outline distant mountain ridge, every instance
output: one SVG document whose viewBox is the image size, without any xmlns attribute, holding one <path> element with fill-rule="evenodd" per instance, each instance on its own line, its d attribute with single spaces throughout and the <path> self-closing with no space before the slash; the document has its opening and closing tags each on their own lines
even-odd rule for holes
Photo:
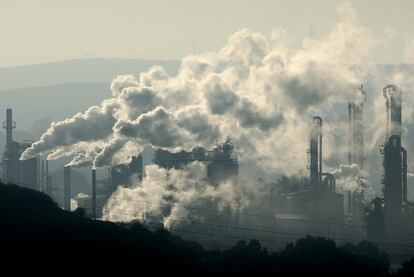
<svg viewBox="0 0 414 277">
<path fill-rule="evenodd" d="M 111 58 L 92 58 L 90 59 L 77 59 L 45 63 L 4 67 L 0 67 L 0 93 L 5 90 L 11 90 L 25 88 L 55 85 L 65 83 L 110 83 L 115 76 L 123 74 L 132 74 L 136 75 L 147 70 L 151 67 L 157 65 L 163 66 L 170 75 L 176 75 L 180 65 L 180 60 L 162 60 Z M 414 64 L 378 64 L 379 71 L 386 75 L 400 71 L 414 73 Z"/>
<path fill-rule="evenodd" d="M 9 67 L 0 67 L 0 91 L 32 87 L 47 86 L 65 83 L 109 83 L 116 76 L 122 74 L 137 74 L 148 69 L 153 66 L 158 65 L 162 65 L 169 74 L 176 74 L 180 65 L 180 61 L 176 60 L 156 60 L 134 59 L 99 59 L 79 59 L 39 64 L 25 65 Z"/>
<path fill-rule="evenodd" d="M 13 108 L 13 118 L 17 123 L 17 130 L 23 130 L 40 129 L 44 132 L 45 124 L 49 125 L 51 121 L 55 121 L 62 120 L 84 110 L 93 105 L 99 105 L 102 100 L 111 97 L 110 83 L 69 83 L 53 85 L 0 91 L 0 118 L 4 120 L 6 108 Z"/>
</svg>

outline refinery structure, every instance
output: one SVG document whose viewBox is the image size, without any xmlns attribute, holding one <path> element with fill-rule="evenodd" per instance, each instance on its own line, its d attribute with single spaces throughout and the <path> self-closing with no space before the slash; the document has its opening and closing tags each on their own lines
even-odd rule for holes
<svg viewBox="0 0 414 277">
<path fill-rule="evenodd" d="M 6 114 L 6 121 L 3 122 L 3 127 L 6 131 L 6 143 L 4 152 L 2 158 L 2 181 L 5 183 L 14 183 L 28 188 L 41 190 L 44 189 L 40 187 L 41 183 L 39 172 L 39 158 L 32 158 L 21 162 L 20 157 L 24 150 L 31 145 L 30 141 L 25 141 L 20 143 L 13 140 L 13 131 L 16 127 L 16 122 L 13 121 L 12 113 L 12 109 L 7 109 Z"/>
<path fill-rule="evenodd" d="M 402 143 L 402 96 L 400 88 L 394 85 L 386 85 L 383 90 L 386 112 L 384 145 L 379 149 L 383 155 L 383 194 L 369 203 L 365 203 L 364 191 L 339 191 L 336 185 L 337 181 L 332 173 L 324 171 L 323 162 L 323 118 L 316 116 L 310 119 L 309 134 L 308 163 L 309 175 L 293 189 L 283 186 L 267 197 L 269 203 L 261 203 L 261 212 L 255 215 L 255 203 L 236 213 L 228 211 L 208 211 L 206 218 L 215 223 L 189 224 L 181 229 L 172 231 L 185 237 L 212 244 L 216 242 L 222 244 L 226 242 L 230 247 L 235 240 L 257 238 L 270 247 L 279 247 L 294 239 L 310 234 L 329 237 L 339 242 L 369 240 L 374 242 L 387 249 L 398 244 L 404 244 L 414 239 L 414 204 L 408 201 L 407 164 L 407 152 Z M 15 184 L 42 191 L 53 197 L 53 191 L 59 189 L 63 191 L 63 199 L 60 204 L 64 209 L 71 210 L 72 184 L 72 173 L 74 169 L 67 165 L 63 170 L 63 188 L 54 188 L 49 171 L 49 162 L 40 156 L 23 161 L 18 158 L 24 150 L 31 145 L 27 142 L 14 142 L 12 133 L 16 125 L 12 118 L 12 109 L 6 111 L 6 121 L 2 124 L 6 131 L 6 144 L 2 159 L 2 182 Z M 166 169 L 183 169 L 189 164 L 196 161 L 205 164 L 206 170 L 205 181 L 214 186 L 222 182 L 231 182 L 239 186 L 239 162 L 232 143 L 228 140 L 212 149 L 197 147 L 190 151 L 172 152 L 162 149 L 154 149 L 152 163 Z M 85 209 L 87 215 L 93 218 L 100 218 L 106 201 L 119 186 L 132 186 L 131 178 L 140 183 L 143 179 L 145 169 L 142 153 L 137 153 L 128 164 L 121 164 L 108 169 L 108 179 L 98 181 L 96 169 L 91 169 L 89 194 L 78 198 L 78 206 Z M 359 168 L 360 174 L 356 180 L 362 188 L 367 185 L 364 176 L 365 163 L 364 142 L 364 115 L 365 93 L 363 86 L 360 86 L 355 102 L 348 103 L 348 143 L 347 160 L 349 164 Z M 238 193 L 243 194 L 244 190 L 241 186 Z M 208 240 L 203 234 L 209 234 Z"/>
</svg>

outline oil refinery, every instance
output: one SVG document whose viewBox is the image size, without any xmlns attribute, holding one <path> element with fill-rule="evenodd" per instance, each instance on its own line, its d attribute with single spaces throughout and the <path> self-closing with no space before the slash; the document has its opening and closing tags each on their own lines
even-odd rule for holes
<svg viewBox="0 0 414 277">
<path fill-rule="evenodd" d="M 407 180 L 407 151 L 402 144 L 402 92 L 396 85 L 386 85 L 383 90 L 386 112 L 384 145 L 379 147 L 383 157 L 383 189 L 381 195 L 367 203 L 365 191 L 338 191 L 334 174 L 324 171 L 323 144 L 323 118 L 316 116 L 310 119 L 307 155 L 309 175 L 297 180 L 294 186 L 289 185 L 289 179 L 284 177 L 277 183 L 269 183 L 273 191 L 261 199 L 261 203 L 249 203 L 235 212 L 225 208 L 218 211 L 206 205 L 203 212 L 202 222 L 192 221 L 178 228 L 171 228 L 172 232 L 188 239 L 196 240 L 207 247 L 217 245 L 230 246 L 239 239 L 259 239 L 266 247 L 278 249 L 294 239 L 302 237 L 308 234 L 328 237 L 340 243 L 368 240 L 374 242 L 387 251 L 397 245 L 404 245 L 414 239 L 414 204 L 408 200 L 407 193 L 410 186 Z M 63 199 L 60 204 L 63 209 L 73 210 L 72 171 L 77 169 L 66 165 L 63 170 L 63 187 L 54 187 L 48 166 L 51 162 L 40 156 L 20 161 L 21 154 L 31 143 L 25 141 L 20 143 L 13 140 L 13 129 L 17 127 L 12 117 L 12 109 L 6 109 L 6 121 L 2 124 L 6 131 L 6 144 L 2 160 L 2 181 L 41 191 L 55 199 L 54 191 L 63 190 Z M 161 148 L 153 149 L 150 163 L 166 170 L 182 170 L 192 163 L 197 162 L 203 164 L 206 170 L 203 180 L 214 187 L 227 182 L 237 186 L 240 203 L 246 190 L 241 184 L 239 178 L 240 171 L 238 158 L 232 143 L 230 139 L 210 150 L 200 147 L 187 151 L 172 152 Z M 144 153 L 138 153 L 128 163 L 113 165 L 108 169 L 106 177 L 97 181 L 97 169 L 91 168 L 89 193 L 78 195 L 76 202 L 77 207 L 85 209 L 87 215 L 95 220 L 101 218 L 107 202 L 113 193 L 121 187 L 131 187 L 144 181 L 145 172 Z M 348 143 L 347 158 L 349 165 L 358 166 L 360 173 L 356 180 L 363 189 L 367 187 L 364 171 L 365 156 L 364 152 L 364 112 L 366 92 L 361 84 L 356 102 L 348 102 Z M 145 213 L 138 219 L 149 226 L 155 227 L 161 225 L 162 218 L 154 218 Z M 405 248 L 399 248 L 403 256 Z"/>
</svg>

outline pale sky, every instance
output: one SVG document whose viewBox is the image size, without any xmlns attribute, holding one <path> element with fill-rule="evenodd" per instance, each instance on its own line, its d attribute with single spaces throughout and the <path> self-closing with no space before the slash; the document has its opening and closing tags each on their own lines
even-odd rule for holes
<svg viewBox="0 0 414 277">
<path fill-rule="evenodd" d="M 194 51 L 198 53 L 216 49 L 224 44 L 229 35 L 245 27 L 269 36 L 273 28 L 282 28 L 286 30 L 296 46 L 300 46 L 300 41 L 311 34 L 316 38 L 326 35 L 333 27 L 337 19 L 336 6 L 344 1 L 337 0 L 151 0 L 0 0 L 0 67 L 6 66 L 47 62 L 79 58 L 132 58 L 155 59 L 179 59 Z M 359 0 L 351 2 L 358 16 L 360 24 L 379 37 L 387 37 L 387 41 L 371 53 L 373 60 L 378 63 L 391 63 L 414 62 L 414 55 L 410 50 L 414 48 L 414 0 Z"/>
</svg>

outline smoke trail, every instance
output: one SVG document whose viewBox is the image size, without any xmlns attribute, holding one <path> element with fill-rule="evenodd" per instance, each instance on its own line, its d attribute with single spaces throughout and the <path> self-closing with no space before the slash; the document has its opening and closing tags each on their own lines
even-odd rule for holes
<svg viewBox="0 0 414 277">
<path fill-rule="evenodd" d="M 244 29 L 230 36 L 226 44 L 216 51 L 190 56 L 183 59 L 179 72 L 176 76 L 169 76 L 162 67 L 156 66 L 136 77 L 129 75 L 116 77 L 111 84 L 113 97 L 71 118 L 51 125 L 47 132 L 21 155 L 21 159 L 27 159 L 41 153 L 48 153 L 48 159 L 56 159 L 65 156 L 75 156 L 72 165 L 80 165 L 92 163 L 94 167 L 101 167 L 127 161 L 135 154 L 131 149 L 140 151 L 146 144 L 171 150 L 190 149 L 200 145 L 210 149 L 217 141 L 222 141 L 229 137 L 233 139 L 241 160 L 259 161 L 260 167 L 268 171 L 294 173 L 305 166 L 306 156 L 305 152 L 307 132 L 306 123 L 310 115 L 321 108 L 353 99 L 358 85 L 363 79 L 361 67 L 373 40 L 364 28 L 354 25 L 348 20 L 342 20 L 328 36 L 322 39 L 305 39 L 301 49 L 291 52 L 286 49 L 283 35 L 271 41 L 261 34 Z M 286 151 L 287 144 L 290 150 Z"/>
<path fill-rule="evenodd" d="M 324 167 L 327 172 L 332 171 L 338 180 L 338 188 L 345 190 L 360 190 L 360 171 L 354 164 L 336 169 L 338 164 L 345 163 L 348 149 L 345 103 L 359 100 L 358 86 L 362 83 L 367 84 L 366 88 L 368 101 L 363 112 L 368 122 L 365 129 L 367 161 L 364 165 L 364 174 L 371 184 L 380 184 L 381 159 L 378 148 L 383 141 L 384 121 L 384 100 L 381 92 L 383 84 L 396 83 L 410 92 L 414 86 L 413 79 L 402 73 L 401 67 L 388 71 L 367 62 L 367 55 L 378 42 L 366 29 L 360 26 L 350 4 L 344 4 L 339 7 L 340 20 L 328 35 L 320 39 L 304 38 L 301 49 L 295 51 L 287 47 L 288 35 L 284 30 L 276 30 L 271 39 L 245 28 L 230 36 L 224 46 L 214 51 L 185 57 L 176 76 L 171 76 L 159 65 L 137 76 L 127 75 L 116 77 L 111 83 L 112 97 L 69 119 L 52 124 L 45 134 L 21 155 L 21 159 L 26 159 L 42 153 L 48 154 L 48 159 L 55 159 L 66 156 L 74 157 L 70 164 L 74 166 L 92 165 L 97 168 L 127 162 L 147 145 L 174 151 L 190 150 L 199 145 L 210 150 L 217 142 L 232 138 L 240 162 L 269 174 L 280 173 L 289 175 L 304 171 L 307 162 L 308 122 L 310 117 L 317 114 L 324 117 Z M 206 183 L 202 166 L 196 163 L 183 170 L 167 170 L 152 166 L 147 168 L 147 176 L 140 185 L 137 181 L 132 188 L 119 187 L 106 205 L 104 219 L 125 221 L 145 217 L 155 217 L 166 226 L 173 226 L 175 217 L 198 218 L 203 215 L 192 213 L 188 207 L 213 203 L 213 207 L 234 210 L 242 207 L 231 184 L 222 184 L 216 188 Z M 412 125 L 414 132 L 413 114 L 414 94 L 405 92 L 403 120 Z M 243 180 L 248 191 L 259 196 L 256 176 L 249 176 L 249 181 Z M 343 118 L 338 117 L 338 105 L 345 107 Z M 405 142 L 409 153 L 414 150 L 414 146 L 410 141 Z"/>
</svg>

